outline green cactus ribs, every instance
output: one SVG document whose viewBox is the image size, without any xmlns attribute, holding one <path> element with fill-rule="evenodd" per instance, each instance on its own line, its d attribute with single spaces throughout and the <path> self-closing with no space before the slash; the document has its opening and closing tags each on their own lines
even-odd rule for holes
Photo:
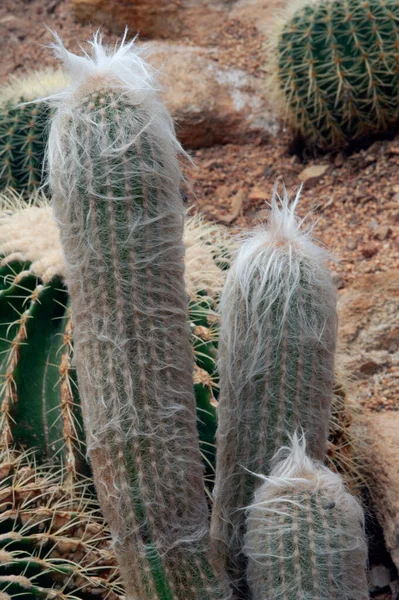
<svg viewBox="0 0 399 600">
<path fill-rule="evenodd" d="M 77 392 L 75 377 L 71 364 L 72 354 L 72 328 L 66 288 L 60 279 L 56 277 L 44 285 L 29 269 L 30 264 L 4 259 L 0 271 L 0 315 L 1 433 L 2 448 L 7 448 L 14 442 L 25 448 L 38 448 L 42 458 L 61 458 L 72 478 L 83 467 L 82 422 L 76 406 Z"/>
<path fill-rule="evenodd" d="M 42 182 L 43 163 L 47 138 L 47 132 L 51 111 L 47 103 L 30 104 L 19 106 L 9 101 L 4 106 L 0 106 L 0 189 L 11 187 L 19 191 L 30 192 L 37 188 Z M 20 102 L 25 101 L 21 97 Z"/>
<path fill-rule="evenodd" d="M 395 0 L 323 0 L 305 4 L 284 20 L 273 44 L 274 75 L 270 83 L 279 87 L 279 102 L 284 104 L 288 120 L 297 132 L 301 133 L 307 142 L 324 149 L 340 147 L 357 140 L 377 134 L 398 126 L 399 100 L 399 6 Z"/>
</svg>

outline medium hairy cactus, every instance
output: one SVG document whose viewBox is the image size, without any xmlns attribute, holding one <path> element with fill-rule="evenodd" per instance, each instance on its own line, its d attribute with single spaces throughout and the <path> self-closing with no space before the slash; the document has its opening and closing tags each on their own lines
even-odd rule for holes
<svg viewBox="0 0 399 600">
<path fill-rule="evenodd" d="M 345 491 L 341 478 L 320 463 L 310 460 L 305 453 L 305 443 L 294 439 L 292 449 L 282 449 L 276 457 L 280 459 L 271 472 L 270 477 L 259 477 L 261 485 L 256 490 L 253 501 L 247 510 L 247 529 L 243 551 L 248 558 L 247 578 L 253 600 L 299 600 L 365 600 L 369 598 L 366 576 L 367 549 L 365 541 L 363 512 L 357 501 Z M 287 457 L 282 456 L 288 450 Z"/>
<path fill-rule="evenodd" d="M 155 93 L 153 77 L 132 43 L 124 43 L 111 55 L 94 38 L 92 59 L 75 57 L 59 43 L 56 51 L 71 71 L 75 83 L 62 98 L 51 127 L 49 142 L 50 183 L 67 266 L 67 280 L 72 305 L 76 364 L 90 461 L 101 506 L 109 523 L 128 598 L 200 599 L 227 597 L 214 576 L 208 558 L 208 510 L 204 493 L 192 379 L 193 363 L 183 275 L 183 207 L 179 189 L 181 175 L 175 153 L 179 151 L 170 117 Z"/>
<path fill-rule="evenodd" d="M 0 524 L 1 528 L 0 543 L 0 596 L 2 600 L 37 598 L 64 600 L 88 600 L 92 599 L 121 600 L 125 597 L 120 579 L 110 533 L 100 512 L 98 504 L 91 490 L 91 482 L 83 479 L 76 481 L 72 493 L 69 486 L 64 484 L 69 474 L 62 470 L 39 466 L 29 453 L 14 452 L 0 452 Z"/>
<path fill-rule="evenodd" d="M 276 107 L 281 111 L 293 128 L 303 136 L 307 142 L 326 149 L 339 147 L 359 138 L 388 130 L 397 125 L 399 116 L 399 25 L 399 6 L 395 0 L 317 0 L 293 4 L 278 22 L 274 23 L 270 46 L 271 74 L 269 89 L 276 99 Z"/>
<path fill-rule="evenodd" d="M 295 214 L 295 201 L 290 207 L 287 193 L 279 206 L 276 194 L 272 201 L 272 210 L 267 227 L 254 232 L 242 246 L 228 275 L 222 297 L 219 351 L 220 393 L 218 409 L 217 464 L 211 530 L 220 572 L 227 571 L 232 581 L 245 594 L 245 558 L 242 553 L 245 518 L 243 510 L 251 501 L 257 481 L 252 472 L 269 474 L 272 457 L 297 429 L 303 428 L 311 456 L 323 461 L 326 451 L 330 407 L 332 395 L 334 356 L 336 341 L 336 292 L 326 265 L 327 254 L 312 242 L 308 233 L 303 230 Z"/>
</svg>

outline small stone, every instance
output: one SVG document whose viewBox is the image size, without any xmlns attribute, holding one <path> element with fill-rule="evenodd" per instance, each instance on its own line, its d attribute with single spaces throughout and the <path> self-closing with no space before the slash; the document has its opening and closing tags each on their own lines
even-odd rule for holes
<svg viewBox="0 0 399 600">
<path fill-rule="evenodd" d="M 359 370 L 361 374 L 368 375 L 373 375 L 377 373 L 377 372 L 381 370 L 381 365 L 377 364 L 376 362 L 372 360 L 368 360 L 360 366 Z"/>
<path fill-rule="evenodd" d="M 298 176 L 300 181 L 304 183 L 311 184 L 315 184 L 326 174 L 328 170 L 330 165 L 325 164 L 323 165 L 315 165 L 305 168 Z"/>
<path fill-rule="evenodd" d="M 342 152 L 339 152 L 335 158 L 334 163 L 335 167 L 339 168 L 343 166 L 345 162 L 345 158 Z"/>
<path fill-rule="evenodd" d="M 371 258 L 377 254 L 379 249 L 377 245 L 371 242 L 362 247 L 362 255 L 366 258 Z"/>
<path fill-rule="evenodd" d="M 264 168 L 263 175 L 265 178 L 269 177 L 273 174 L 273 170 L 272 168 L 267 166 L 267 167 Z"/>
<path fill-rule="evenodd" d="M 249 192 L 248 196 L 248 200 L 251 201 L 263 201 L 267 199 L 267 195 L 265 189 L 261 187 L 255 187 Z"/>
<path fill-rule="evenodd" d="M 372 219 L 368 225 L 369 229 L 374 230 L 376 230 L 378 226 L 378 221 L 377 223 L 376 219 Z"/>
<path fill-rule="evenodd" d="M 374 234 L 374 238 L 379 240 L 382 241 L 386 240 L 391 234 L 392 232 L 391 228 L 387 226 L 380 226 L 378 227 L 377 227 Z"/>
<path fill-rule="evenodd" d="M 332 277 L 333 282 L 336 288 L 339 289 L 343 289 L 345 286 L 345 282 L 343 278 L 339 275 L 338 274 L 334 274 Z"/>
<path fill-rule="evenodd" d="M 346 243 L 346 248 L 349 250 L 354 250 L 356 249 L 358 244 L 358 240 L 356 238 L 352 237 L 348 237 Z"/>
<path fill-rule="evenodd" d="M 377 591 L 389 587 L 391 580 L 390 570 L 383 565 L 373 566 L 370 570 L 370 582 L 372 590 L 370 591 Z"/>
</svg>

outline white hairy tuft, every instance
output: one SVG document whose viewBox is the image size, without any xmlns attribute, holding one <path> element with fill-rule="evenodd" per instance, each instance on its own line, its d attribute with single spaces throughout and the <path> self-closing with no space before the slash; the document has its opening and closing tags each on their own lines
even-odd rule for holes
<svg viewBox="0 0 399 600">
<path fill-rule="evenodd" d="M 32 195 L 29 201 L 11 190 L 0 194 L 0 248 L 1 266 L 13 261 L 30 262 L 29 271 L 46 283 L 56 276 L 65 279 L 65 264 L 59 238 L 59 233 L 55 223 L 51 207 L 47 199 L 39 193 Z"/>
<path fill-rule="evenodd" d="M 248 287 L 254 276 L 254 271 L 258 269 L 259 261 L 267 254 L 269 255 L 266 264 L 262 268 L 266 279 L 272 277 L 275 281 L 280 279 L 281 269 L 289 267 L 290 271 L 284 275 L 287 280 L 294 276 L 294 283 L 299 275 L 295 267 L 302 258 L 325 267 L 327 260 L 331 257 L 327 250 L 314 243 L 311 235 L 314 224 L 306 228 L 305 223 L 306 218 L 300 219 L 296 213 L 296 209 L 299 202 L 302 186 L 297 193 L 295 199 L 291 202 L 286 188 L 281 198 L 275 187 L 270 206 L 270 215 L 266 224 L 254 229 L 248 234 L 237 255 L 235 271 L 241 275 L 238 280 L 244 294 L 248 291 Z M 277 297 L 279 290 L 270 289 L 271 299 Z M 284 255 L 288 259 L 282 264 L 281 259 Z"/>
<path fill-rule="evenodd" d="M 103 46 L 102 37 L 99 31 L 94 34 L 93 39 L 88 41 L 91 50 L 91 54 L 84 51 L 84 56 L 78 56 L 68 51 L 57 34 L 53 32 L 55 43 L 51 44 L 56 56 L 62 63 L 71 82 L 70 86 L 50 98 L 54 101 L 62 101 L 74 94 L 83 87 L 85 93 L 98 89 L 99 80 L 103 79 L 105 84 L 112 85 L 113 90 L 119 89 L 134 94 L 138 103 L 156 96 L 160 88 L 156 78 L 157 71 L 144 60 L 149 53 L 149 49 L 140 47 L 136 43 L 136 37 L 127 43 L 126 39 L 127 35 L 127 29 L 121 41 L 113 46 Z"/>
<path fill-rule="evenodd" d="M 265 508 L 269 498 L 271 502 L 280 501 L 291 489 L 300 494 L 301 491 L 310 491 L 315 492 L 321 489 L 329 490 L 333 495 L 345 493 L 345 487 L 340 475 L 332 471 L 320 461 L 313 460 L 306 454 L 306 436 L 296 433 L 290 438 L 291 446 L 283 446 L 278 450 L 273 458 L 271 471 L 269 476 L 253 473 L 260 481 L 267 484 L 267 492 L 263 491 L 261 485 L 254 494 L 254 502 L 244 509 L 248 511 L 257 506 Z M 360 519 L 362 517 L 362 510 L 355 500 Z"/>
</svg>

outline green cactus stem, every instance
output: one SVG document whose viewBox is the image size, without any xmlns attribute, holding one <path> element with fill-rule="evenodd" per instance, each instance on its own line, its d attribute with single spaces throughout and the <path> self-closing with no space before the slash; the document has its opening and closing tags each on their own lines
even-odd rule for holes
<svg viewBox="0 0 399 600">
<path fill-rule="evenodd" d="M 260 476 L 260 486 L 256 491 L 252 502 L 247 511 L 247 531 L 245 535 L 244 552 L 248 558 L 247 578 L 253 600 L 299 600 L 367 600 L 369 596 L 366 575 L 367 549 L 365 541 L 363 512 L 356 499 L 346 492 L 340 476 L 306 456 L 304 443 L 295 438 L 292 448 L 282 450 L 278 454 L 279 461 L 272 470 L 269 478 Z"/>
<path fill-rule="evenodd" d="M 326 265 L 327 254 L 313 243 L 295 215 L 296 201 L 290 206 L 286 192 L 280 207 L 274 195 L 268 225 L 253 233 L 242 246 L 228 275 L 221 301 L 219 367 L 221 387 L 218 406 L 217 465 L 211 528 L 215 556 L 219 564 L 219 572 L 227 571 L 233 583 L 243 595 L 247 594 L 245 581 L 246 559 L 242 552 L 245 518 L 243 510 L 251 501 L 257 482 L 252 473 L 269 474 L 272 457 L 298 428 L 303 428 L 311 456 L 321 460 L 325 457 L 333 381 L 336 334 L 336 293 Z"/>
<path fill-rule="evenodd" d="M 4 85 L 0 87 L 0 190 L 10 187 L 25 194 L 29 194 L 38 188 L 43 182 L 43 170 L 45 150 L 47 142 L 49 126 L 52 110 L 48 103 L 29 103 L 39 97 L 46 97 L 49 93 L 53 94 L 68 83 L 62 72 L 51 69 L 46 69 L 17 77 L 13 77 Z"/>
<path fill-rule="evenodd" d="M 318 0 L 291 5 L 274 26 L 270 46 L 271 73 L 269 87 L 276 100 L 276 106 L 294 129 L 302 135 L 309 144 L 325 149 L 342 147 L 354 140 L 386 131 L 398 126 L 399 109 L 399 7 L 395 0 Z"/>
<path fill-rule="evenodd" d="M 208 557 L 208 510 L 204 493 L 192 377 L 193 360 L 187 316 L 187 298 L 184 286 L 183 206 L 179 191 L 180 172 L 175 155 L 179 148 L 174 136 L 171 119 L 155 94 L 152 74 L 131 44 L 122 43 L 114 54 L 108 54 L 97 39 L 93 40 L 93 59 L 81 59 L 67 52 L 59 41 L 57 53 L 78 77 L 68 96 L 64 97 L 52 123 L 49 141 L 50 184 L 67 267 L 67 282 L 72 305 L 76 365 L 89 454 L 100 504 L 110 525 L 128 599 L 206 599 L 227 597 L 214 575 Z"/>
</svg>

